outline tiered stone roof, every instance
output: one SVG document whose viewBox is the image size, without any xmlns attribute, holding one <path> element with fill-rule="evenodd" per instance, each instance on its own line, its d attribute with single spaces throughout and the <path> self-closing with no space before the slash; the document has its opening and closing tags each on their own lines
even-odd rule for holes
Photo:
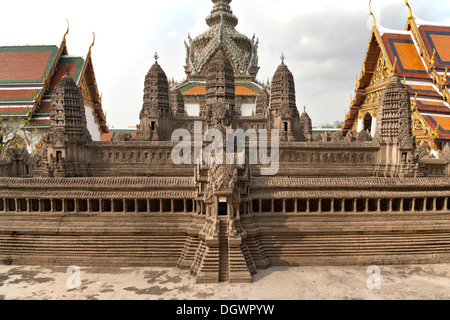
<svg viewBox="0 0 450 320">
<path fill-rule="evenodd" d="M 185 114 L 185 106 L 183 96 L 179 89 L 175 88 L 170 91 L 169 97 L 170 95 L 170 107 L 174 115 L 180 116 L 184 116 Z"/>
<path fill-rule="evenodd" d="M 238 20 L 232 13 L 229 5 L 232 0 L 213 0 L 214 6 L 212 12 L 206 19 L 207 23 L 210 28 L 205 32 L 194 39 L 189 38 L 189 44 L 185 43 L 187 53 L 186 56 L 186 65 L 185 69 L 189 79 L 201 78 L 205 76 L 208 63 L 220 48 L 224 49 L 231 61 L 235 76 L 241 78 L 254 79 L 259 69 L 257 52 L 258 46 L 258 42 L 255 38 L 251 39 L 235 30 Z"/>
<path fill-rule="evenodd" d="M 293 112 L 297 111 L 296 105 L 295 90 L 295 86 L 294 79 L 292 74 L 286 65 L 282 62 L 278 67 L 274 75 L 272 80 L 271 93 L 270 103 L 271 109 L 275 110 L 279 110 L 283 116 L 289 115 Z"/>
<path fill-rule="evenodd" d="M 165 113 L 166 114 L 170 112 L 169 95 L 169 87 L 167 77 L 165 73 L 156 61 L 147 74 L 145 79 L 144 92 L 144 101 L 143 108 L 141 112 L 141 117 L 146 116 L 156 116 L 160 113 Z"/>
</svg>

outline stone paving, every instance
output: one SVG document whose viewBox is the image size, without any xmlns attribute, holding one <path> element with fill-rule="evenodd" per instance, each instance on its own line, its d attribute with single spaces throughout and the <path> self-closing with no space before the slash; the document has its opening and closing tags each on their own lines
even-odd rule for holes
<svg viewBox="0 0 450 320">
<path fill-rule="evenodd" d="M 77 300 L 143 300 L 212 300 L 303 300 L 318 299 L 322 300 L 335 299 L 341 300 L 360 299 L 368 300 L 375 299 L 450 299 L 450 264 L 422 265 L 380 266 L 380 278 L 375 274 L 367 274 L 367 267 L 273 267 L 266 270 L 259 270 L 252 284 L 195 284 L 195 278 L 190 276 L 187 271 L 171 268 L 81 268 L 79 273 L 67 273 L 67 267 L 0 266 L 0 299 Z M 78 285 L 77 278 L 80 283 L 79 289 L 73 287 Z M 368 283 L 374 290 L 368 289 Z"/>
</svg>

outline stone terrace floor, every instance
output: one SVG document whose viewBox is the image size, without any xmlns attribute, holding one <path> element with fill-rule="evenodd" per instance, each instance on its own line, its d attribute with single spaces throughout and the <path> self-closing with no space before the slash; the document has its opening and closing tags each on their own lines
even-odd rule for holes
<svg viewBox="0 0 450 320">
<path fill-rule="evenodd" d="M 68 290 L 67 280 L 71 275 L 66 273 L 68 267 L 0 266 L 0 299 L 73 300 L 111 300 L 139 300 L 143 299 L 154 300 L 168 299 L 185 300 L 265 300 L 269 299 L 284 300 L 336 299 L 340 300 L 357 299 L 400 299 L 404 300 L 417 299 L 450 299 L 450 264 L 432 265 L 381 266 L 381 288 L 377 290 L 368 290 L 367 281 L 371 275 L 367 273 L 367 267 L 275 267 L 265 270 L 259 270 L 252 284 L 196 284 L 194 279 L 186 271 L 173 268 L 81 268 L 80 274 L 81 286 L 79 290 L 75 289 Z"/>
</svg>

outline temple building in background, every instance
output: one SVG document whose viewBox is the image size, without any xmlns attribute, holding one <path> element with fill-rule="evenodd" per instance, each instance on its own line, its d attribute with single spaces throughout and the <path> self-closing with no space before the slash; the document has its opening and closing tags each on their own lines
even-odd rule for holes
<svg viewBox="0 0 450 320">
<path fill-rule="evenodd" d="M 255 110 L 257 96 L 264 86 L 256 81 L 256 77 L 259 70 L 258 61 L 258 47 L 259 41 L 255 38 L 255 34 L 251 39 L 240 33 L 235 28 L 238 23 L 238 19 L 233 13 L 230 7 L 230 1 L 215 1 L 211 14 L 205 19 L 209 29 L 193 39 L 189 35 L 188 42 L 185 42 L 186 52 L 185 71 L 188 78 L 176 87 L 183 95 L 187 110 L 194 114 L 204 115 L 206 102 L 206 78 L 207 66 L 217 50 L 222 47 L 232 66 L 236 81 L 235 89 L 236 101 L 236 106 L 235 110 L 238 114 L 242 114 L 242 111 L 246 111 Z"/>
<path fill-rule="evenodd" d="M 447 72 L 450 67 L 450 25 L 444 25 L 437 23 L 425 21 L 414 16 L 407 1 L 409 12 L 405 30 L 396 30 L 386 29 L 378 25 L 374 16 L 372 31 L 361 73 L 356 80 L 355 94 L 352 99 L 350 109 L 346 115 L 343 133 L 350 131 L 358 132 L 362 130 L 369 130 L 374 136 L 378 118 L 378 108 L 381 95 L 389 81 L 395 74 L 399 77 L 406 87 L 411 97 L 411 103 L 413 131 L 418 146 L 425 145 L 434 157 L 439 158 L 445 148 L 449 147 L 450 139 L 450 95 L 449 91 L 450 83 L 450 77 Z"/>
<path fill-rule="evenodd" d="M 97 86 L 91 54 L 92 43 L 85 58 L 69 55 L 66 43 L 67 30 L 60 45 L 20 46 L 14 46 L 0 47 L 0 118 L 5 120 L 12 119 L 28 119 L 27 130 L 37 131 L 31 142 L 30 150 L 33 151 L 37 147 L 42 146 L 50 129 L 51 105 L 51 97 L 54 89 L 66 73 L 66 69 L 80 88 L 83 94 L 87 125 L 94 141 L 101 141 L 101 135 L 108 132 L 105 115 L 102 108 L 101 97 Z"/>
</svg>

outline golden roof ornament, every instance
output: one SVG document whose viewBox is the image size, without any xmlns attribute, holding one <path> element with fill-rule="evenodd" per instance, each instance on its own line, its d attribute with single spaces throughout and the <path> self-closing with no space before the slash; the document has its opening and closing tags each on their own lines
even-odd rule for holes
<svg viewBox="0 0 450 320">
<path fill-rule="evenodd" d="M 408 15 L 408 19 L 411 19 L 412 17 L 412 11 L 410 6 L 408 2 L 408 0 L 405 0 L 405 3 L 408 8 L 409 12 Z"/>
<path fill-rule="evenodd" d="M 63 41 L 65 44 L 66 40 L 66 37 L 69 33 L 69 22 L 70 21 L 66 20 L 67 24 L 67 28 L 66 32 L 63 37 Z"/>
<path fill-rule="evenodd" d="M 394 77 L 392 76 L 396 75 L 397 59 L 397 57 L 395 57 L 394 63 L 392 67 L 389 68 L 389 73 L 390 77 Z"/>
<path fill-rule="evenodd" d="M 371 1 L 373 0 L 369 0 L 369 9 L 370 13 L 369 14 L 373 17 L 372 28 L 375 28 L 376 26 L 376 20 L 371 8 Z"/>
<path fill-rule="evenodd" d="M 93 35 L 93 41 L 89 48 L 88 55 L 91 55 L 91 50 L 95 43 L 95 33 L 93 32 L 92 31 Z"/>
</svg>

